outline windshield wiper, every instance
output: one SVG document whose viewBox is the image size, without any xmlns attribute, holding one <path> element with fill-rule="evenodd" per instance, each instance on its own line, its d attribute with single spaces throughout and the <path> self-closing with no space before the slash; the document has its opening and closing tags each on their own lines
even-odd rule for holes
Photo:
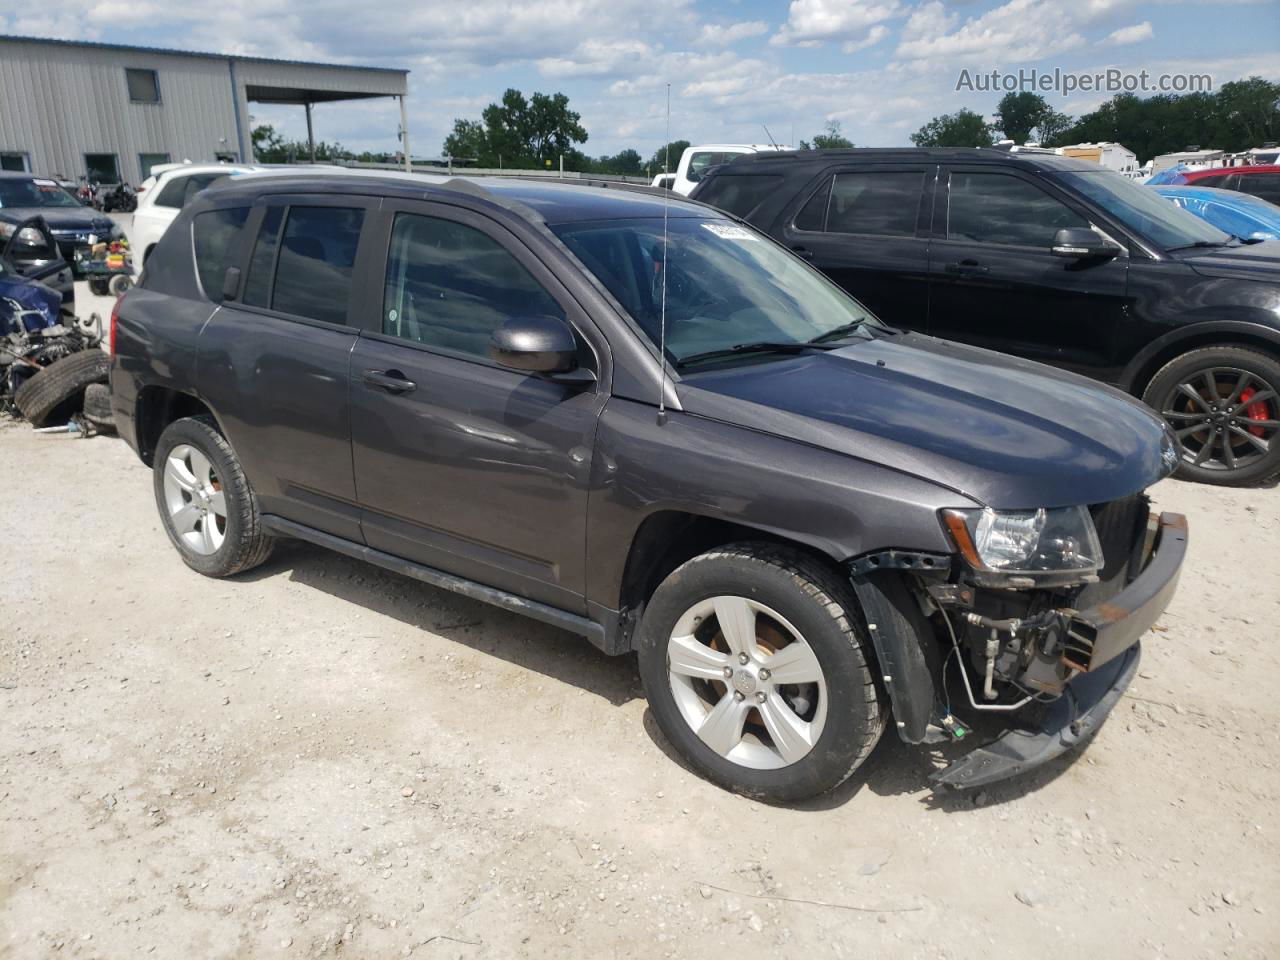
<svg viewBox="0 0 1280 960">
<path fill-rule="evenodd" d="M 677 360 L 676 367 L 683 367 L 699 362 L 726 358 L 748 353 L 771 353 L 794 354 L 810 350 L 831 350 L 839 348 L 837 344 L 833 344 L 797 341 L 759 341 L 736 345 L 732 347 L 695 353 Z"/>
<path fill-rule="evenodd" d="M 1192 243 L 1169 248 L 1170 251 L 1198 248 L 1218 248 L 1230 245 L 1230 240 L 1224 242 L 1200 240 Z"/>
<path fill-rule="evenodd" d="M 808 341 L 809 345 L 825 344 L 837 340 L 843 339 L 849 335 L 862 329 L 866 323 L 866 318 L 841 325 L 815 337 Z"/>
</svg>

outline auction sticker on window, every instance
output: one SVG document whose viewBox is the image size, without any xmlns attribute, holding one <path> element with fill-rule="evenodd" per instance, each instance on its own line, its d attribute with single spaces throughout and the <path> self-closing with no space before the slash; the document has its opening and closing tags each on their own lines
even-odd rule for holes
<svg viewBox="0 0 1280 960">
<path fill-rule="evenodd" d="M 748 230 L 740 226 L 727 224 L 709 223 L 704 223 L 700 225 L 722 239 L 737 240 L 757 241 L 758 237 L 754 235 Z"/>
</svg>

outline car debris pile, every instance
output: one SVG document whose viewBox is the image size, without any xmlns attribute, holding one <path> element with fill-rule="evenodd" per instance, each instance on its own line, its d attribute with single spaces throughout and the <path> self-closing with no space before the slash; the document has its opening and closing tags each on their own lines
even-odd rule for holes
<svg viewBox="0 0 1280 960">
<path fill-rule="evenodd" d="M 69 312 L 65 297 L 54 285 L 20 272 L 8 258 L 0 258 L 0 414 L 24 418 L 37 428 L 63 429 L 84 434 L 111 427 L 109 399 L 105 392 L 110 358 L 99 348 L 102 338 L 102 320 L 96 313 L 83 322 Z"/>
</svg>

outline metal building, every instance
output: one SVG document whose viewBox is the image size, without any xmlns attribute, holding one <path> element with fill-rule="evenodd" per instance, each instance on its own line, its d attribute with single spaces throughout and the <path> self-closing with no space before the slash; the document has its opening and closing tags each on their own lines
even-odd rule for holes
<svg viewBox="0 0 1280 960">
<path fill-rule="evenodd" d="M 252 161 L 249 103 L 296 104 L 306 108 L 308 135 L 312 139 L 311 106 L 316 103 L 387 96 L 400 99 L 403 155 L 409 157 L 406 110 L 407 70 L 287 61 L 118 45 L 0 35 L 0 167 L 105 183 L 142 181 L 153 164 L 174 161 Z"/>
</svg>

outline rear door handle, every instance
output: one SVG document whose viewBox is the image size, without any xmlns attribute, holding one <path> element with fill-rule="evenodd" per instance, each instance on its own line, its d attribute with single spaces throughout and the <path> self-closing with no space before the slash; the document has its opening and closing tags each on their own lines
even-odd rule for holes
<svg viewBox="0 0 1280 960">
<path fill-rule="evenodd" d="M 814 255 L 813 251 L 807 249 L 802 246 L 791 246 L 791 251 L 803 259 L 812 261 L 814 259 Z"/>
<path fill-rule="evenodd" d="M 403 373 L 395 369 L 386 371 L 370 370 L 364 371 L 362 379 L 364 383 L 394 395 L 399 395 L 409 393 L 416 389 L 416 383 L 406 378 Z"/>
<path fill-rule="evenodd" d="M 948 264 L 944 268 L 947 273 L 964 276 L 970 276 L 981 275 L 989 273 L 989 268 L 980 264 L 976 261 L 972 260 L 965 260 L 960 262 Z"/>
</svg>

